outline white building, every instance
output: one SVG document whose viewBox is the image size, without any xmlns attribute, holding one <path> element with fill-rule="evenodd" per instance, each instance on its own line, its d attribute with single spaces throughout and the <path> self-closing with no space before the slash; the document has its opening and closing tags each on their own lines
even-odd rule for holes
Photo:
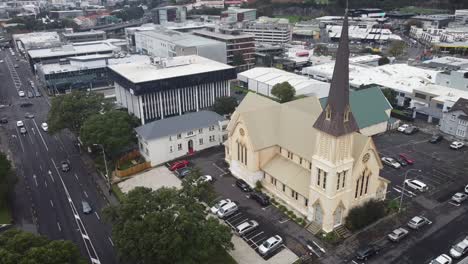
<svg viewBox="0 0 468 264">
<path fill-rule="evenodd" d="M 459 23 L 468 23 L 468 9 L 461 9 L 459 10 L 455 10 L 455 21 Z"/>
<path fill-rule="evenodd" d="M 468 91 L 468 68 L 464 69 L 456 70 L 447 70 L 437 73 L 435 81 L 435 84 L 453 88 Z"/>
<path fill-rule="evenodd" d="M 165 58 L 188 55 L 198 55 L 223 63 L 227 63 L 226 44 L 222 42 L 193 35 L 187 33 L 183 33 L 172 30 L 160 29 L 161 30 L 135 32 L 135 42 L 136 52 L 152 56 Z"/>
<path fill-rule="evenodd" d="M 204 149 L 221 145 L 227 138 L 227 133 L 226 129 L 228 120 L 214 112 L 208 111 L 199 111 L 165 119 L 154 121 L 136 128 L 135 129 L 137 135 L 140 152 L 151 165 L 155 166 Z"/>
<path fill-rule="evenodd" d="M 244 24 L 242 30 L 245 33 L 251 34 L 255 36 L 255 41 L 259 43 L 285 44 L 290 42 L 292 38 L 292 28 L 290 24 L 288 19 L 278 18 L 260 17 L 255 21 L 251 21 Z"/>
<path fill-rule="evenodd" d="M 211 107 L 217 98 L 230 95 L 230 80 L 237 78 L 235 68 L 197 55 L 192 55 L 156 60 L 149 64 L 141 63 L 131 63 L 107 66 L 114 81 L 117 103 L 128 109 L 128 112 L 140 119 L 142 124 L 155 120 L 183 114 L 188 112 L 197 111 Z"/>
<path fill-rule="evenodd" d="M 271 93 L 273 86 L 283 82 L 287 82 L 293 86 L 296 91 L 296 95 L 314 96 L 320 99 L 328 96 L 330 84 L 325 82 L 319 81 L 303 76 L 282 70 L 274 68 L 257 67 L 252 69 L 242 72 L 237 75 L 237 78 L 245 88 L 267 96 L 274 97 Z"/>
<path fill-rule="evenodd" d="M 363 23 L 361 24 L 353 25 L 349 27 L 349 39 L 353 40 L 369 42 L 375 42 L 382 43 L 394 40 L 402 40 L 398 35 L 392 33 L 391 29 L 381 28 L 374 28 L 375 23 Z M 333 40 L 339 40 L 341 31 L 343 26 L 337 25 L 327 25 L 326 28 L 329 37 Z"/>
<path fill-rule="evenodd" d="M 31 32 L 33 33 L 16 34 L 12 34 L 12 38 L 17 50 L 24 53 L 28 50 L 33 49 L 39 49 L 43 48 L 56 47 L 61 45 L 60 37 L 57 32 Z"/>
</svg>

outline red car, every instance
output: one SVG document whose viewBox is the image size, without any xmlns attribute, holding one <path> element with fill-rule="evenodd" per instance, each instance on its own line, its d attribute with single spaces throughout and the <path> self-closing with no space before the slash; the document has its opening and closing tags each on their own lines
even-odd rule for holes
<svg viewBox="0 0 468 264">
<path fill-rule="evenodd" d="M 415 161 L 408 156 L 408 155 L 404 153 L 400 153 L 399 156 L 401 158 L 407 162 L 408 164 L 413 165 Z"/>
<path fill-rule="evenodd" d="M 181 168 L 187 167 L 189 165 L 189 161 L 185 160 L 179 160 L 181 161 L 177 161 L 171 164 L 169 168 L 170 171 L 174 171 Z"/>
</svg>

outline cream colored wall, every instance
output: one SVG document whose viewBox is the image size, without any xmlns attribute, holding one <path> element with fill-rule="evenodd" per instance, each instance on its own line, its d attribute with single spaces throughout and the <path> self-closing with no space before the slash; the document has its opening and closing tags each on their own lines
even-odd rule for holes
<svg viewBox="0 0 468 264">
<path fill-rule="evenodd" d="M 241 163 L 244 166 L 251 171 L 255 171 L 259 170 L 258 153 L 253 152 L 253 147 L 250 141 L 249 136 L 249 132 L 243 122 L 242 118 L 240 116 L 237 121 L 229 138 L 229 142 L 230 156 L 231 160 L 238 160 L 237 155 L 237 141 L 247 147 L 247 166 Z M 240 129 L 244 129 L 244 134 L 243 136 L 239 133 Z"/>
<path fill-rule="evenodd" d="M 281 147 L 282 148 L 278 148 L 278 153 L 284 157 L 299 165 L 308 170 L 310 170 L 310 168 L 309 164 L 311 163 L 310 160 L 300 156 L 293 152 L 285 148 Z M 288 151 L 292 153 L 293 154 L 293 158 L 292 159 L 288 157 Z M 302 158 L 302 162 L 301 164 L 301 160 Z"/>
<path fill-rule="evenodd" d="M 387 130 L 387 127 L 388 123 L 386 122 L 382 122 L 365 128 L 360 130 L 359 132 L 364 135 L 369 136 L 373 136 L 378 134 L 383 133 Z"/>
<path fill-rule="evenodd" d="M 279 153 L 279 148 L 278 146 L 274 146 L 272 147 L 271 147 L 264 149 L 261 150 L 256 153 L 258 162 L 258 167 L 261 168 L 266 164 L 278 153 Z"/>
</svg>

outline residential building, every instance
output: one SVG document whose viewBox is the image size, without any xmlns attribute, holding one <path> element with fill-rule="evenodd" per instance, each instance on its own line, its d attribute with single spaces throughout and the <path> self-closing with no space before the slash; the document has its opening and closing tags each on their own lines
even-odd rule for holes
<svg viewBox="0 0 468 264">
<path fill-rule="evenodd" d="M 231 65 L 236 67 L 238 71 L 248 70 L 254 66 L 255 62 L 255 41 L 253 35 L 245 34 L 242 33 L 238 30 L 221 29 L 216 30 L 215 28 L 209 28 L 204 30 L 197 30 L 193 31 L 193 34 L 199 36 L 209 39 L 211 39 L 222 42 L 226 44 L 226 57 L 227 64 Z"/>
<path fill-rule="evenodd" d="M 228 139 L 225 143 L 225 158 L 234 177 L 244 179 L 250 186 L 255 186 L 256 182 L 261 182 L 264 190 L 297 215 L 306 218 L 309 224 L 308 229 L 317 233 L 321 230 L 327 233 L 343 225 L 349 210 L 372 199 L 384 200 L 389 182 L 379 175 L 382 168 L 380 157 L 371 137 L 361 134 L 349 103 L 348 62 L 349 53 L 347 33 L 347 19 L 345 19 L 339 47 L 336 55 L 337 59 L 326 106 L 322 108 L 320 101 L 315 97 L 308 97 L 281 104 L 253 93 L 248 93 L 232 116 L 228 126 Z"/>
<path fill-rule="evenodd" d="M 256 9 L 249 9 L 243 8 L 229 7 L 227 10 L 222 12 L 221 17 L 221 21 L 228 23 L 234 23 L 248 21 L 255 21 L 256 19 Z"/>
<path fill-rule="evenodd" d="M 260 17 L 255 21 L 250 21 L 243 24 L 242 30 L 244 33 L 251 34 L 255 36 L 255 41 L 259 43 L 284 44 L 289 43 L 292 37 L 292 29 L 289 23 L 289 19 L 279 18 Z"/>
<path fill-rule="evenodd" d="M 466 91 L 468 91 L 468 68 L 464 68 L 466 69 L 452 70 L 445 70 L 440 72 L 436 74 L 435 84 L 443 86 L 449 87 Z"/>
<path fill-rule="evenodd" d="M 153 23 L 158 24 L 164 25 L 168 22 L 185 22 L 187 13 L 187 8 L 184 6 L 164 6 L 166 7 L 161 7 L 155 8 L 151 10 L 152 20 Z"/>
<path fill-rule="evenodd" d="M 140 119 L 142 124 L 155 120 L 208 108 L 212 106 L 217 98 L 230 95 L 230 81 L 236 78 L 235 68 L 231 66 L 196 55 L 190 55 L 164 59 L 153 59 L 152 64 L 136 63 L 119 64 L 109 66 L 114 82 L 117 103 L 128 109 L 128 112 Z"/>
<path fill-rule="evenodd" d="M 451 109 L 444 113 L 440 127 L 441 131 L 450 135 L 458 139 L 468 141 L 468 99 L 460 98 L 456 102 Z"/>
<path fill-rule="evenodd" d="M 465 24 L 468 23 L 468 9 L 461 9 L 459 10 L 455 10 L 455 21 L 461 24 Z"/>
<path fill-rule="evenodd" d="M 106 32 L 101 30 L 95 30 L 97 31 L 92 30 L 94 31 L 78 32 L 66 33 L 62 33 L 63 40 L 66 42 L 76 43 L 81 42 L 97 41 L 106 39 Z"/>
<path fill-rule="evenodd" d="M 135 130 L 137 136 L 140 152 L 147 161 L 150 161 L 152 166 L 155 166 L 211 147 L 220 146 L 227 137 L 226 127 L 228 122 L 225 118 L 214 112 L 204 111 L 193 112 L 178 116 L 154 121 L 138 127 Z"/>
<path fill-rule="evenodd" d="M 140 31 L 135 33 L 135 44 L 136 52 L 152 56 L 165 58 L 188 55 L 198 55 L 223 63 L 227 63 L 226 44 L 222 42 L 197 36 L 191 34 L 178 32 L 173 30 L 161 29 L 160 30 L 148 31 Z"/>
</svg>

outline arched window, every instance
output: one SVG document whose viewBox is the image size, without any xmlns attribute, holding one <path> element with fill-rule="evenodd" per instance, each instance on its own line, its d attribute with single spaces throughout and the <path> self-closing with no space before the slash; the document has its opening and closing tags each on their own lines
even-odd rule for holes
<svg viewBox="0 0 468 264">
<path fill-rule="evenodd" d="M 327 106 L 326 111 L 326 120 L 330 120 L 331 118 L 331 110 L 329 106 Z"/>
<path fill-rule="evenodd" d="M 348 106 L 344 113 L 344 122 L 348 122 L 349 121 L 350 111 L 349 106 Z"/>
</svg>

